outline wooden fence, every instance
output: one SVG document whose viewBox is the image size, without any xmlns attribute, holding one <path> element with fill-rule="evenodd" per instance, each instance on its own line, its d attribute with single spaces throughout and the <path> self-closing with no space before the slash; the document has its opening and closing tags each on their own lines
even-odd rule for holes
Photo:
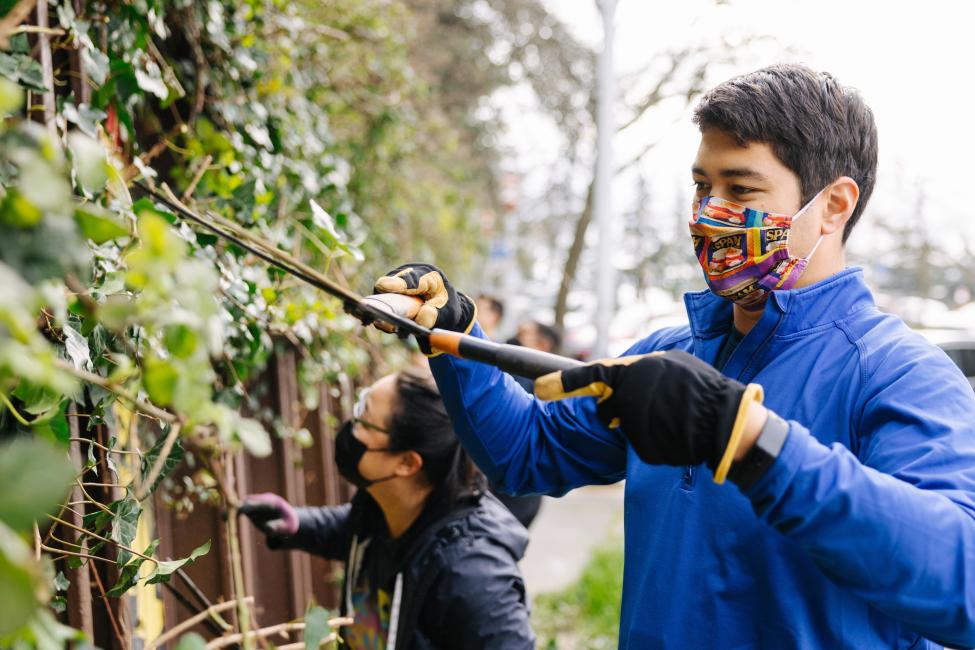
<svg viewBox="0 0 975 650">
<path fill-rule="evenodd" d="M 103 597 L 119 576 L 113 563 L 91 562 L 78 569 L 71 569 L 62 559 L 57 566 L 72 581 L 67 596 L 68 608 L 60 615 L 63 621 L 86 632 L 99 648 L 129 650 L 129 639 L 136 639 L 133 645 L 155 636 L 233 594 L 231 555 L 224 515 L 219 506 L 196 503 L 191 512 L 178 513 L 157 494 L 145 518 L 153 530 L 149 534 L 160 539 L 159 558 L 182 557 L 209 539 L 212 549 L 165 585 L 139 586 L 121 599 Z M 233 455 L 228 473 L 233 477 L 237 496 L 267 491 L 279 494 L 295 505 L 333 505 L 348 502 L 355 489 L 339 477 L 334 465 L 333 423 L 347 415 L 341 403 L 349 400 L 332 398 L 326 386 L 320 386 L 320 408 L 305 414 L 300 406 L 295 351 L 286 348 L 275 353 L 264 376 L 254 383 L 255 392 L 266 393 L 267 405 L 277 418 L 291 426 L 303 426 L 311 433 L 313 444 L 303 449 L 295 439 L 274 438 L 272 455 L 260 459 L 241 453 Z M 239 534 L 245 593 L 254 596 L 251 625 L 268 625 L 300 618 L 312 602 L 333 610 L 337 608 L 342 566 L 301 552 L 271 551 L 266 547 L 262 534 L 242 518 Z M 102 425 L 86 432 L 78 417 L 70 417 L 72 437 L 107 444 L 112 432 Z M 108 485 L 102 489 L 87 483 L 90 495 L 106 503 L 123 496 L 122 488 Z M 207 638 L 216 636 L 217 629 L 205 622 L 192 628 Z M 87 443 L 74 441 L 71 448 L 78 461 L 87 453 Z M 194 469 L 185 465 L 171 479 L 178 482 Z M 56 536 L 73 539 L 71 531 L 55 529 Z M 84 512 L 68 513 L 80 527 Z M 104 470 L 104 451 L 99 449 L 97 459 Z M 99 552 L 109 558 L 114 551 L 104 549 Z M 352 385 L 345 387 L 344 395 L 350 394 Z"/>
</svg>

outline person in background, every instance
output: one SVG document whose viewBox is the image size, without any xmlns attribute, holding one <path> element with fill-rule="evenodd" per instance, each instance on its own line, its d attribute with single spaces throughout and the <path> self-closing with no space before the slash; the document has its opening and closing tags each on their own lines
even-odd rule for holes
<svg viewBox="0 0 975 650">
<path fill-rule="evenodd" d="M 516 335 L 507 342 L 513 344 L 558 355 L 561 345 L 561 335 L 556 327 L 547 325 L 535 320 L 528 320 L 519 324 Z M 534 383 L 532 379 L 515 376 L 516 381 L 530 393 L 534 393 Z"/>
<path fill-rule="evenodd" d="M 335 461 L 341 475 L 359 488 L 351 503 L 333 507 L 294 507 L 278 495 L 266 493 L 248 496 L 238 510 L 263 531 L 271 549 L 298 549 L 346 563 L 340 614 L 353 617 L 354 623 L 340 630 L 343 646 L 351 650 L 452 649 L 522 649 L 535 648 L 524 585 L 517 563 L 527 547 L 527 531 L 484 487 L 485 481 L 459 443 L 430 372 L 414 368 L 382 378 L 361 394 L 352 419 L 341 427 L 335 439 Z"/>
<path fill-rule="evenodd" d="M 497 334 L 497 329 L 504 316 L 504 304 L 497 298 L 491 295 L 486 294 L 482 294 L 478 296 L 476 303 L 478 316 L 478 320 L 484 333 L 491 339 L 494 340 Z"/>
</svg>

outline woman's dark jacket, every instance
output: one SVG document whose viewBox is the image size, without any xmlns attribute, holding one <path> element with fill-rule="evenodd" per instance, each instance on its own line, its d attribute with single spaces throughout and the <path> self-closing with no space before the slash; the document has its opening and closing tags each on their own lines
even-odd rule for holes
<svg viewBox="0 0 975 650">
<path fill-rule="evenodd" d="M 398 603 L 395 597 L 386 650 L 478 649 L 517 650 L 535 647 L 535 638 L 530 625 L 524 585 L 518 564 L 528 544 L 528 532 L 494 496 L 479 492 L 448 506 L 436 492 L 430 496 L 422 514 L 403 537 L 405 545 L 397 571 L 401 592 Z M 386 523 L 378 506 L 368 493 L 360 490 L 351 503 L 340 506 L 298 508 L 300 527 L 294 536 L 278 540 L 276 547 L 298 549 L 346 563 L 341 612 L 346 616 L 351 605 L 350 591 L 358 553 L 374 535 L 386 533 Z"/>
</svg>

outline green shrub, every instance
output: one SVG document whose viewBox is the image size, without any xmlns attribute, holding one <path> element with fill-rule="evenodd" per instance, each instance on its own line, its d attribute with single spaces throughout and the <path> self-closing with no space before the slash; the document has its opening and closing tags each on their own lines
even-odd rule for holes
<svg viewBox="0 0 975 650">
<path fill-rule="evenodd" d="M 611 650 L 617 648 L 624 559 L 623 542 L 621 538 L 616 537 L 594 550 L 578 581 L 562 591 L 538 595 L 533 605 L 533 624 L 538 636 L 538 647 L 550 650 Z"/>
</svg>

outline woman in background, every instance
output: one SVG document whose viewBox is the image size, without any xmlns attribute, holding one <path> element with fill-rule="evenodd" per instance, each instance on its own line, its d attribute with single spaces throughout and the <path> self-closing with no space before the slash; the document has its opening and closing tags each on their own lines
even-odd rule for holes
<svg viewBox="0 0 975 650">
<path fill-rule="evenodd" d="M 361 394 L 352 419 L 336 434 L 336 464 L 341 475 L 359 488 L 351 503 L 340 506 L 295 508 L 275 494 L 250 495 L 239 510 L 264 532 L 271 549 L 301 549 L 329 559 L 346 561 L 341 614 L 353 617 L 354 623 L 340 631 L 345 647 L 352 650 L 459 649 L 517 649 L 534 647 L 523 580 L 517 565 L 527 545 L 527 530 L 485 489 L 485 480 L 459 445 L 432 376 L 419 370 L 410 370 L 382 378 Z"/>
</svg>

